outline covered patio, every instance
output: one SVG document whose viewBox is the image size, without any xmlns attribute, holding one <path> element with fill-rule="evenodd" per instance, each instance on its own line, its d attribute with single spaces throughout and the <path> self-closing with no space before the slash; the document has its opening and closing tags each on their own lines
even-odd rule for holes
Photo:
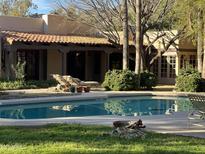
<svg viewBox="0 0 205 154">
<path fill-rule="evenodd" d="M 11 66 L 17 64 L 18 60 L 25 61 L 26 63 L 25 72 L 26 70 L 26 80 L 45 80 L 50 79 L 50 75 L 53 74 L 70 75 L 81 79 L 82 80 L 89 80 L 102 81 L 106 72 L 112 67 L 113 59 L 115 62 L 115 58 L 110 58 L 110 54 L 115 53 L 122 54 L 120 48 L 117 48 L 105 38 L 84 36 L 72 36 L 56 35 L 32 33 L 19 32 L 7 31 L 2 32 L 3 37 L 2 38 L 3 44 L 1 70 L 1 76 L 8 79 L 14 79 L 15 77 L 14 73 Z"/>
</svg>

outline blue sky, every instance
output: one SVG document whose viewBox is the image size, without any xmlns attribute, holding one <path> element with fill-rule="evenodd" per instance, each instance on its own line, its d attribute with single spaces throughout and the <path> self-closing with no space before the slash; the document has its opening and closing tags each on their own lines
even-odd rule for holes
<svg viewBox="0 0 205 154">
<path fill-rule="evenodd" d="M 31 10 L 32 13 L 47 14 L 52 10 L 53 7 L 54 9 L 55 3 L 56 0 L 33 0 L 33 3 L 37 5 L 38 7 L 38 9 L 36 10 Z"/>
</svg>

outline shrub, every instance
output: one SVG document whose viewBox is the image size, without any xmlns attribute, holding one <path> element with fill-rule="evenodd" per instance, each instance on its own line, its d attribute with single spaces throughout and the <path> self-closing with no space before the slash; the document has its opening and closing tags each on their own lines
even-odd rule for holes
<svg viewBox="0 0 205 154">
<path fill-rule="evenodd" d="M 154 73 L 146 71 L 142 73 L 141 72 L 140 79 L 140 86 L 141 88 L 152 89 L 153 86 L 154 88 L 157 84 L 157 77 Z"/>
<path fill-rule="evenodd" d="M 138 80 L 138 76 L 133 72 L 129 70 L 114 70 L 112 71 L 108 71 L 105 76 L 105 79 L 102 85 L 108 90 L 119 91 L 135 90 L 139 87 L 137 87 Z"/>
<path fill-rule="evenodd" d="M 25 70 L 26 62 L 22 62 L 19 60 L 17 64 L 15 65 L 17 66 L 12 65 L 12 68 L 15 74 L 15 77 L 18 81 L 19 80 L 23 81 L 25 77 Z"/>
<path fill-rule="evenodd" d="M 199 90 L 199 89 L 201 78 L 200 74 L 197 70 L 190 66 L 187 66 L 187 67 L 180 70 L 179 73 L 178 77 L 176 79 L 176 89 L 177 91 L 186 92 L 195 92 Z"/>
<path fill-rule="evenodd" d="M 0 90 L 9 90 L 24 89 L 31 89 L 42 88 L 46 88 L 54 86 L 58 85 L 57 84 L 56 82 L 52 80 L 42 81 L 25 81 L 19 80 L 13 81 L 1 80 L 0 83 Z"/>
<path fill-rule="evenodd" d="M 33 89 L 38 88 L 47 88 L 52 87 L 57 85 L 57 82 L 53 80 L 45 80 L 47 81 L 39 80 L 32 80 L 28 81 L 25 81 L 25 87 L 29 88 L 27 89 L 35 88 Z"/>
<path fill-rule="evenodd" d="M 9 90 L 22 89 L 24 86 L 24 82 L 20 80 L 16 80 L 18 81 L 1 81 L 0 84 L 0 90 Z"/>
</svg>

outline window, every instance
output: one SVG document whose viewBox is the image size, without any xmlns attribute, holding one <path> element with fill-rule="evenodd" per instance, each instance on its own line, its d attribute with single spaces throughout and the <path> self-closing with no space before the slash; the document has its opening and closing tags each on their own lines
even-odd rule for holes
<svg viewBox="0 0 205 154">
<path fill-rule="evenodd" d="M 186 67 L 187 64 L 191 65 L 193 68 L 196 68 L 197 63 L 196 59 L 196 55 L 187 55 L 189 56 L 182 55 L 180 59 L 180 68 L 182 68 Z"/>
<path fill-rule="evenodd" d="M 175 78 L 176 76 L 176 57 L 174 56 L 163 56 L 161 60 L 161 77 L 164 78 Z"/>
<path fill-rule="evenodd" d="M 176 57 L 169 57 L 169 63 L 170 67 L 169 72 L 169 77 L 171 78 L 175 78 L 176 76 Z"/>
<path fill-rule="evenodd" d="M 196 55 L 190 55 L 189 60 L 189 64 L 194 68 L 196 68 Z"/>
<path fill-rule="evenodd" d="M 180 60 L 180 68 L 183 68 L 185 65 L 185 59 L 184 55 L 181 55 Z"/>
</svg>

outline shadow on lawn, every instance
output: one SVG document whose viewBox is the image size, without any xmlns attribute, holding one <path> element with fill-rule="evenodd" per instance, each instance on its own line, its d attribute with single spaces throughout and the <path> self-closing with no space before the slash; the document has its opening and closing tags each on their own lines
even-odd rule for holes
<svg viewBox="0 0 205 154">
<path fill-rule="evenodd" d="M 205 153 L 200 149 L 205 146 L 205 139 L 200 139 L 170 135 L 163 135 L 159 134 L 147 133 L 146 139 L 135 139 L 129 140 L 111 137 L 108 135 L 104 135 L 104 133 L 111 132 L 111 128 L 107 127 L 99 126 L 93 126 L 71 125 L 48 125 L 50 126 L 36 128 L 6 127 L 0 127 L 0 144 L 9 145 L 21 144 L 24 145 L 36 145 L 50 143 L 63 142 L 70 143 L 74 143 L 88 147 L 91 147 L 99 150 L 96 151 L 82 152 L 86 154 L 99 153 L 111 154 L 122 153 L 128 153 L 133 154 L 138 153 L 134 149 L 138 150 L 141 149 L 139 153 L 150 154 L 148 153 L 156 154 L 160 153 L 167 154 L 177 153 L 182 154 L 188 154 L 195 153 L 195 149 L 198 149 L 197 153 Z M 69 153 L 79 153 L 77 151 L 70 149 Z"/>
</svg>

